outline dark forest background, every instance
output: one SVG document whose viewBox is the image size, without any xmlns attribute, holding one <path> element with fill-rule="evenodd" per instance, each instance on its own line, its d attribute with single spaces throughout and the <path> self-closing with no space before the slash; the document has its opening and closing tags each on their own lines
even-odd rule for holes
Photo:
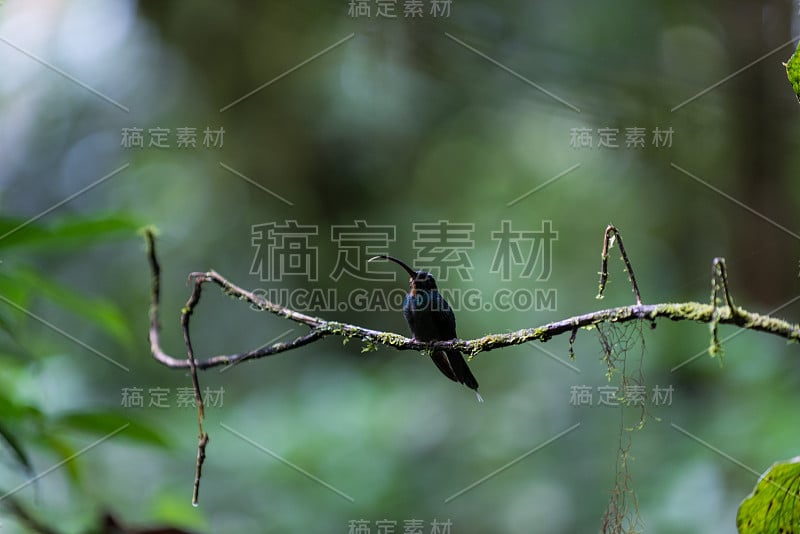
<svg viewBox="0 0 800 534">
<path fill-rule="evenodd" d="M 340 257 L 331 229 L 360 222 L 395 228 L 395 239 L 383 250 L 424 268 L 415 231 L 438 221 L 468 225 L 469 277 L 454 272 L 439 284 L 450 291 L 555 291 L 555 302 L 526 309 L 456 310 L 462 339 L 532 326 L 633 300 L 620 261 L 612 255 L 611 284 L 603 301 L 595 300 L 603 229 L 611 222 L 621 229 L 646 303 L 709 299 L 712 257 L 726 257 L 734 299 L 748 309 L 800 321 L 799 106 L 780 63 L 791 56 L 800 27 L 794 2 L 452 2 L 446 14 L 425 0 L 421 17 L 404 17 L 407 2 L 366 2 L 372 12 L 355 17 L 349 2 L 258 3 L 93 1 L 7 2 L 0 3 L 0 285 L 0 493 L 6 493 L 128 423 L 125 428 L 12 496 L 34 516 L 62 532 L 85 532 L 106 511 L 129 524 L 170 524 L 202 532 L 347 532 L 358 519 L 377 531 L 379 521 L 421 521 L 427 533 L 436 522 L 452 522 L 452 532 L 596 532 L 613 487 L 620 439 L 632 439 L 628 466 L 642 524 L 647 532 L 734 532 L 736 509 L 758 477 L 671 426 L 677 425 L 760 474 L 774 461 L 798 455 L 795 417 L 800 388 L 798 348 L 779 339 L 722 326 L 725 365 L 703 353 L 711 343 L 706 325 L 662 323 L 644 333 L 646 348 L 640 368 L 649 401 L 654 387 L 671 388 L 670 403 L 648 404 L 648 423 L 638 432 L 620 431 L 621 409 L 599 404 L 598 388 L 609 385 L 596 331 L 579 333 L 570 362 L 567 337 L 483 354 L 470 362 L 486 402 L 448 381 L 422 356 L 385 349 L 362 354 L 360 344 L 331 339 L 274 358 L 201 374 L 202 385 L 219 394 L 205 421 L 211 435 L 199 509 L 190 506 L 197 429 L 194 409 L 186 405 L 187 372 L 169 370 L 152 360 L 146 336 L 150 280 L 139 226 L 158 226 L 163 275 L 163 344 L 175 356 L 184 353 L 178 315 L 188 295 L 187 273 L 212 268 L 249 289 L 395 290 L 406 286 L 404 275 L 387 282 L 330 276 Z M 302 332 L 296 325 L 251 310 L 209 289 L 193 321 L 197 356 L 241 351 Z M 271 278 L 252 272 L 263 251 L 254 246 L 254 230 L 289 222 L 313 227 L 318 275 Z M 517 264 L 509 281 L 492 272 L 502 220 L 521 231 L 538 231 L 547 220 L 556 232 L 547 276 L 524 278 Z M 346 307 L 318 314 L 368 327 L 407 334 L 401 311 Z M 578 428 L 448 502 L 448 498 L 578 423 Z M 15 514 L 0 504 L 3 532 L 26 531 Z M 180 128 L 196 128 L 196 147 L 178 147 Z M 626 147 L 626 132 L 642 127 L 645 146 Z M 639 371 L 637 333 L 633 335 L 628 372 Z M 144 147 L 126 147 L 126 135 L 141 128 Z M 574 392 L 589 387 L 592 405 L 575 405 Z M 298 472 L 275 455 L 316 476 L 352 500 Z M 224 131 L 217 146 L 205 146 L 205 130 Z M 394 4 L 397 18 L 377 16 L 379 4 Z M 592 147 L 576 146 L 577 133 L 588 134 Z M 149 145 L 166 128 L 165 148 Z M 614 133 L 618 147 L 599 144 Z M 654 143 L 654 130 L 670 134 Z"/>
</svg>

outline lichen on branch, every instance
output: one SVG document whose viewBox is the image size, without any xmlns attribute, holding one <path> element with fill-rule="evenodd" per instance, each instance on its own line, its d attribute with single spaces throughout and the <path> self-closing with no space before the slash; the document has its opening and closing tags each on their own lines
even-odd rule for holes
<svg viewBox="0 0 800 534">
<path fill-rule="evenodd" d="M 712 303 L 689 302 L 649 304 L 638 304 L 598 310 L 538 326 L 505 333 L 490 334 L 470 340 L 459 339 L 432 343 L 420 342 L 398 334 L 371 329 L 352 324 L 329 320 L 295 311 L 238 286 L 216 271 L 190 273 L 189 278 L 195 288 L 210 283 L 217 285 L 224 293 L 246 302 L 255 308 L 303 325 L 309 328 L 308 332 L 290 341 L 275 343 L 265 347 L 235 354 L 222 354 L 194 361 L 198 370 L 230 365 L 274 355 L 305 346 L 329 336 L 360 340 L 368 344 L 381 345 L 401 350 L 419 351 L 434 348 L 447 348 L 458 349 L 473 356 L 480 353 L 533 341 L 545 342 L 556 336 L 603 323 L 621 323 L 629 321 L 644 320 L 654 324 L 657 319 L 668 319 L 674 321 L 690 321 L 711 324 L 728 324 L 779 336 L 791 341 L 800 341 L 800 326 L 781 319 L 748 311 L 732 304 L 724 269 L 724 259 L 714 258 L 714 270 L 722 274 L 714 277 L 714 285 L 724 293 L 724 299 L 717 299 L 715 292 Z M 179 358 L 169 355 L 161 348 L 159 316 L 160 294 L 160 271 L 152 231 L 146 230 L 147 250 L 152 276 L 149 338 L 154 359 L 168 367 L 184 369 L 192 367 L 188 357 Z M 184 311 L 187 318 L 199 301 L 199 296 Z M 630 263 L 625 264 L 631 281 L 635 281 Z M 604 260 L 602 276 L 604 282 L 608 275 Z M 721 300 L 725 305 L 721 307 L 716 300 Z M 636 298 L 640 298 L 636 287 Z"/>
<path fill-rule="evenodd" d="M 361 340 L 367 353 L 382 345 L 401 350 L 457 349 L 473 357 L 480 353 L 533 341 L 545 342 L 562 334 L 569 333 L 570 356 L 574 357 L 572 347 L 579 330 L 605 324 L 620 324 L 633 321 L 648 322 L 654 328 L 658 319 L 699 322 L 711 325 L 712 339 L 710 352 L 712 356 L 722 351 L 717 332 L 719 324 L 728 324 L 751 330 L 773 334 L 791 341 L 800 341 L 800 326 L 781 319 L 748 311 L 734 304 L 728 284 L 724 258 L 714 258 L 712 265 L 712 288 L 710 304 L 694 302 L 643 304 L 632 266 L 617 228 L 610 224 L 604 233 L 598 298 L 602 297 L 608 278 L 608 258 L 611 248 L 617 243 L 635 298 L 635 304 L 598 310 L 538 326 L 505 333 L 490 334 L 471 340 L 455 339 L 430 343 L 422 342 L 394 333 L 370 329 L 352 324 L 327 320 L 288 308 L 238 286 L 216 271 L 190 273 L 189 280 L 192 285 L 191 295 L 181 311 L 181 323 L 187 354 L 185 358 L 172 357 L 162 349 L 160 341 L 160 266 L 157 258 L 154 233 L 151 228 L 144 231 L 151 274 L 151 294 L 149 336 L 153 358 L 167 367 L 190 370 L 198 413 L 198 450 L 192 501 L 197 506 L 202 467 L 209 436 L 203 429 L 203 401 L 197 371 L 220 366 L 228 366 L 282 353 L 308 345 L 327 337 L 341 337 L 345 342 L 351 339 Z M 309 330 L 291 341 L 275 343 L 246 352 L 218 355 L 199 360 L 195 358 L 190 335 L 190 322 L 193 311 L 200 302 L 202 286 L 207 283 L 216 284 L 225 294 L 248 303 L 252 307 L 305 326 Z"/>
</svg>

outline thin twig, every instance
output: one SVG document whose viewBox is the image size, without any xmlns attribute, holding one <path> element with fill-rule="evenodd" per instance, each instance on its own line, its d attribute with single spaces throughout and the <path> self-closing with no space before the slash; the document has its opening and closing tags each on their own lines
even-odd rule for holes
<svg viewBox="0 0 800 534">
<path fill-rule="evenodd" d="M 725 259 L 720 257 L 715 257 L 712 262 L 712 291 L 711 295 L 712 315 L 714 318 L 711 322 L 711 331 L 712 337 L 709 352 L 712 357 L 719 355 L 721 364 L 722 348 L 718 333 L 718 304 L 720 300 L 719 294 L 722 292 L 724 296 L 726 305 L 731 316 L 736 324 L 740 324 L 743 319 L 739 310 L 734 304 L 729 289 Z"/>
<path fill-rule="evenodd" d="M 190 319 L 195 307 L 200 300 L 202 289 L 202 282 L 195 277 L 190 276 L 190 280 L 193 280 L 193 290 L 186 304 L 182 310 L 181 322 L 187 353 L 197 411 L 197 417 L 199 433 L 198 438 L 198 448 L 195 477 L 192 496 L 192 506 L 197 506 L 199 502 L 199 492 L 202 467 L 205 457 L 205 449 L 210 437 L 203 429 L 204 409 L 204 404 L 197 373 L 197 367 L 189 331 Z"/>
<path fill-rule="evenodd" d="M 194 278 L 193 288 L 192 292 L 186 304 L 182 310 L 181 317 L 181 325 L 187 352 L 195 398 L 198 410 L 198 421 L 202 434 L 202 420 L 204 417 L 204 405 L 197 375 L 197 368 L 189 330 L 190 319 L 196 305 L 199 302 L 202 290 L 202 283 Z"/>
<path fill-rule="evenodd" d="M 574 345 L 578 332 L 578 328 L 576 325 L 572 330 L 569 339 L 569 345 L 568 352 L 571 360 L 575 360 Z"/>
<path fill-rule="evenodd" d="M 601 257 L 601 267 L 599 287 L 597 298 L 602 300 L 608 277 L 608 255 L 610 248 L 613 246 L 615 239 L 618 243 L 620 252 L 634 292 L 636 300 L 636 304 L 642 306 L 642 301 L 641 296 L 632 267 L 622 241 L 621 235 L 616 227 L 612 225 L 608 225 L 605 232 Z"/>
<path fill-rule="evenodd" d="M 199 505 L 199 496 L 200 482 L 202 474 L 202 469 L 206 456 L 206 447 L 209 441 L 209 434 L 201 431 L 198 442 L 195 477 L 193 485 L 192 503 L 195 507 Z"/>
<path fill-rule="evenodd" d="M 161 272 L 155 249 L 155 235 L 154 230 L 147 227 L 144 231 L 148 261 L 151 273 L 151 300 L 149 312 L 149 339 L 151 347 L 151 352 L 155 358 L 163 363 L 173 358 L 162 351 L 159 340 L 161 327 L 159 319 L 160 289 L 160 282 Z"/>
<path fill-rule="evenodd" d="M 726 304 L 731 310 L 735 311 L 735 307 L 729 289 L 725 260 L 724 258 L 717 257 L 712 260 L 712 304 L 716 304 L 718 301 L 718 294 L 721 289 L 724 295 Z"/>
</svg>

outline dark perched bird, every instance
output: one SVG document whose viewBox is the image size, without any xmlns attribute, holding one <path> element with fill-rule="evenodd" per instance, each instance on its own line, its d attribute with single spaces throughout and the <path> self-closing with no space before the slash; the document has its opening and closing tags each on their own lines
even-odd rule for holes
<svg viewBox="0 0 800 534">
<path fill-rule="evenodd" d="M 383 259 L 391 261 L 401 266 L 410 276 L 410 289 L 404 300 L 403 312 L 414 339 L 422 342 L 445 341 L 457 338 L 455 316 L 450 306 L 439 292 L 434 277 L 426 271 L 415 271 L 402 261 L 386 255 L 372 257 L 369 261 Z M 452 349 L 439 349 L 431 351 L 430 355 L 437 368 L 446 376 L 452 380 L 463 384 L 475 391 L 480 402 L 484 401 L 477 391 L 479 385 L 469 368 L 460 351 Z"/>
</svg>

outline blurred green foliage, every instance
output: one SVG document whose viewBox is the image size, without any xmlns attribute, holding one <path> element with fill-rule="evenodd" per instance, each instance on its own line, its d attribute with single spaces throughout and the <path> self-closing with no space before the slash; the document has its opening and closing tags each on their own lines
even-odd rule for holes
<svg viewBox="0 0 800 534">
<path fill-rule="evenodd" d="M 6 304 L 0 324 L 3 335 L 0 345 L 0 358 L 4 372 L 0 377 L 0 438 L 16 463 L 7 464 L 4 480 L 11 481 L 23 474 L 28 479 L 13 487 L 6 484 L 0 490 L 2 500 L 17 501 L 17 494 L 29 486 L 36 487 L 51 469 L 42 469 L 45 458 L 64 468 L 63 472 L 77 489 L 91 484 L 87 468 L 82 465 L 81 454 L 94 446 L 97 440 L 85 448 L 80 445 L 83 436 L 102 441 L 117 434 L 125 441 L 165 449 L 169 443 L 147 423 L 141 423 L 110 408 L 105 409 L 89 405 L 76 409 L 62 409 L 47 402 L 48 394 L 36 386 L 48 359 L 72 347 L 63 347 L 65 340 L 81 350 L 94 349 L 30 310 L 43 302 L 57 305 L 64 311 L 77 316 L 90 326 L 122 346 L 132 344 L 134 336 L 119 306 L 107 299 L 87 297 L 18 261 L 18 251 L 65 250 L 70 254 L 80 254 L 81 250 L 120 235 L 130 236 L 137 226 L 133 219 L 116 216 L 103 219 L 86 220 L 78 217 L 65 217 L 57 223 L 45 226 L 29 220 L 4 218 L 1 224 L 4 272 L 0 276 L 0 299 Z M 37 333 L 43 328 L 62 337 L 37 342 Z M 98 351 L 97 356 L 114 360 Z"/>
</svg>

